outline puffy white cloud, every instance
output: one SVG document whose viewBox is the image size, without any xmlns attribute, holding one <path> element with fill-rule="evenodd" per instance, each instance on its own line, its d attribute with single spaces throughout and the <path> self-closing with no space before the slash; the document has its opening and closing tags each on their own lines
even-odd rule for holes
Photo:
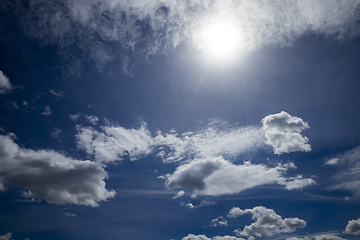
<svg viewBox="0 0 360 240">
<path fill-rule="evenodd" d="M 280 112 L 282 113 L 274 114 L 265 117 L 262 121 L 263 125 L 263 129 L 265 130 L 266 143 L 273 147 L 275 154 L 279 154 L 292 152 L 299 151 L 310 151 L 311 147 L 308 143 L 308 138 L 301 135 L 300 132 L 310 126 L 300 118 L 291 116 L 291 115 L 284 111 Z"/>
<path fill-rule="evenodd" d="M 212 227 L 225 226 L 227 226 L 227 220 L 223 219 L 225 218 L 221 216 L 215 219 L 212 219 L 211 224 Z"/>
<path fill-rule="evenodd" d="M 102 162 L 110 162 L 118 160 L 122 160 L 121 156 L 128 155 L 131 160 L 135 160 L 142 156 L 150 153 L 153 140 L 144 123 L 139 129 L 126 129 L 122 127 L 110 126 L 102 127 L 103 132 L 100 132 L 90 127 L 85 127 L 77 126 L 78 134 L 76 134 L 78 147 L 85 150 L 87 154 L 94 156 L 97 161 Z"/>
<path fill-rule="evenodd" d="M 0 236 L 0 240 L 11 240 L 12 234 L 13 233 L 7 233 L 7 234 Z"/>
<path fill-rule="evenodd" d="M 352 191 L 355 197 L 360 197 L 360 161 L 359 163 L 360 155 L 360 147 L 358 147 L 340 154 L 336 157 L 337 161 L 337 165 L 332 165 L 339 169 L 337 173 L 332 177 L 334 184 L 327 189 L 334 190 L 341 190 Z"/>
<path fill-rule="evenodd" d="M 360 218 L 356 220 L 350 220 L 347 225 L 345 231 L 343 232 L 347 234 L 351 234 L 355 235 L 360 236 Z"/>
<path fill-rule="evenodd" d="M 243 230 L 238 229 L 233 232 L 238 236 L 255 236 L 259 237 L 264 236 L 272 236 L 275 234 L 292 232 L 296 229 L 305 227 L 306 223 L 304 220 L 297 218 L 283 218 L 279 215 L 275 213 L 274 209 L 269 209 L 262 206 L 259 206 L 252 209 L 247 209 L 243 210 L 236 208 L 231 209 L 228 216 L 234 217 L 239 216 L 250 213 L 255 221 L 249 226 L 245 226 Z"/>
<path fill-rule="evenodd" d="M 21 20 L 25 33 L 46 42 L 57 43 L 66 51 L 75 45 L 83 52 L 84 59 L 92 59 L 100 70 L 106 63 L 119 56 L 123 61 L 123 65 L 125 72 L 129 66 L 129 58 L 139 57 L 144 58 L 149 55 L 163 52 L 167 49 L 173 48 L 182 42 L 192 43 L 195 48 L 204 46 L 204 40 L 200 34 L 202 29 L 217 20 L 227 20 L 234 24 L 241 37 L 238 47 L 246 50 L 250 50 L 269 45 L 285 45 L 290 44 L 297 38 L 306 33 L 313 32 L 334 38 L 346 39 L 358 35 L 359 31 L 357 27 L 357 9 L 360 1 L 336 1 L 308 0 L 272 1 L 250 0 L 246 1 L 202 0 L 179 1 L 171 0 L 142 1 L 85 0 L 66 0 L 58 1 L 32 0 L 28 9 L 22 9 L 24 13 Z M 18 8 L 23 8 L 19 3 Z"/>
<path fill-rule="evenodd" d="M 4 184 L 14 184 L 28 191 L 23 192 L 23 197 L 44 199 L 50 203 L 61 204 L 71 204 L 93 206 L 98 206 L 98 202 L 114 197 L 115 191 L 108 191 L 105 187 L 104 179 L 108 176 L 102 165 L 96 162 L 75 160 L 58 152 L 50 150 L 41 150 L 35 151 L 28 149 L 20 148 L 13 140 L 10 136 L 4 136 L 0 135 L 0 188 L 4 189 Z"/>
<path fill-rule="evenodd" d="M 81 117 L 81 113 L 77 114 L 69 114 L 70 119 L 74 121 L 76 121 Z"/>
<path fill-rule="evenodd" d="M 0 94 L 2 94 L 9 93 L 13 88 L 12 84 L 10 83 L 9 78 L 8 78 L 4 75 L 2 71 L 0 71 Z"/>
<path fill-rule="evenodd" d="M 181 198 L 179 197 L 181 197 L 185 195 L 185 192 L 181 190 L 171 199 Z"/>
<path fill-rule="evenodd" d="M 315 240 L 347 240 L 345 239 L 337 236 L 331 235 L 323 235 L 319 236 L 317 236 L 316 235 Z"/>
<path fill-rule="evenodd" d="M 86 115 L 84 116 L 87 121 L 93 125 L 96 125 L 99 120 L 99 118 L 95 116 L 91 115 Z"/>
<path fill-rule="evenodd" d="M 216 236 L 212 238 L 208 238 L 207 236 L 203 235 L 199 235 L 189 234 L 189 235 L 183 238 L 182 240 L 245 240 L 242 238 L 238 238 L 234 236 L 227 236 L 229 235 L 223 236 Z"/>
<path fill-rule="evenodd" d="M 247 189 L 266 184 L 278 184 L 283 185 L 288 189 L 292 189 L 301 188 L 314 183 L 313 179 L 303 179 L 300 177 L 294 178 L 296 179 L 287 178 L 283 176 L 291 165 L 283 165 L 279 164 L 272 168 L 266 166 L 261 164 L 252 164 L 249 162 L 240 165 L 236 165 L 228 161 L 221 157 L 216 158 L 198 159 L 179 166 L 173 174 L 168 174 L 165 176 L 166 180 L 166 186 L 169 188 L 185 188 L 193 191 L 194 195 L 210 195 L 235 194 Z"/>
</svg>

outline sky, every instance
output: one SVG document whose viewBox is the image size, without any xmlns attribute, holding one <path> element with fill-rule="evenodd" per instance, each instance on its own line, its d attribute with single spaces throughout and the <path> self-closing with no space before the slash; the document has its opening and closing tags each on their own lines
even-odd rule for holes
<svg viewBox="0 0 360 240">
<path fill-rule="evenodd" d="M 354 240 L 360 237 L 360 27 L 360 1 L 354 0 L 237 0 L 137 0 L 2 0 L 0 7 L 0 240 L 130 239 L 185 240 Z"/>
</svg>

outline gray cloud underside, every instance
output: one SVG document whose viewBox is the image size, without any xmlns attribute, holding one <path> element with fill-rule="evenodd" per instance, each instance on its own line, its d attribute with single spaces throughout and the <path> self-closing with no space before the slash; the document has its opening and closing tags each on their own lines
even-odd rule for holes
<svg viewBox="0 0 360 240">
<path fill-rule="evenodd" d="M 213 196 L 227 194 L 235 194 L 254 187 L 267 184 L 279 184 L 285 186 L 285 188 L 289 190 L 302 188 L 315 183 L 314 180 L 299 176 L 295 178 L 287 178 L 283 176 L 289 168 L 294 168 L 293 164 L 278 165 L 272 168 L 261 164 L 252 164 L 249 162 L 240 165 L 236 165 L 226 160 L 222 157 L 215 158 L 197 159 L 185 164 L 179 166 L 173 174 L 168 174 L 164 177 L 166 180 L 166 186 L 169 188 L 181 188 L 193 191 L 194 195 L 206 195 Z"/>
<path fill-rule="evenodd" d="M 294 232 L 297 228 L 303 228 L 306 226 L 306 222 L 304 220 L 297 218 L 283 218 L 279 215 L 275 213 L 274 209 L 269 209 L 262 206 L 259 206 L 252 209 L 247 209 L 243 210 L 237 207 L 233 208 L 229 211 L 228 217 L 231 218 L 241 216 L 244 214 L 251 214 L 255 222 L 249 226 L 245 226 L 243 230 L 238 229 L 233 232 L 238 236 L 254 236 L 258 237 L 265 236 L 273 236 L 274 234 Z"/>
<path fill-rule="evenodd" d="M 202 48 L 204 44 L 200 34 L 202 29 L 214 21 L 229 19 L 236 25 L 241 35 L 241 41 L 238 46 L 246 51 L 269 45 L 287 45 L 303 34 L 311 32 L 333 38 L 347 39 L 359 34 L 358 21 L 359 1 L 311 0 L 268 1 L 258 0 L 247 1 L 219 0 L 210 1 L 202 0 L 179 1 L 175 0 L 133 1 L 107 0 L 31 0 L 28 8 L 22 5 L 19 1 L 15 3 L 5 2 L 5 6 L 10 5 L 21 13 L 20 19 L 25 33 L 47 43 L 59 43 L 68 58 L 79 61 L 75 56 L 71 56 L 71 52 L 80 53 L 86 59 L 92 59 L 100 70 L 109 62 L 115 59 L 123 59 L 122 66 L 125 72 L 130 68 L 129 59 L 140 58 L 144 60 L 147 56 L 157 53 L 163 53 L 183 42 L 189 43 L 195 48 Z M 72 47 L 76 46 L 77 51 L 69 51 Z"/>
<path fill-rule="evenodd" d="M 343 232 L 347 234 L 351 234 L 355 235 L 360 236 L 360 218 L 356 220 L 350 220 L 347 225 L 345 231 Z"/>
<path fill-rule="evenodd" d="M 114 197 L 115 191 L 108 191 L 105 187 L 105 180 L 108 176 L 101 164 L 95 162 L 75 160 L 65 156 L 61 153 L 50 150 L 41 150 L 35 151 L 19 147 L 10 136 L 0 136 L 0 190 L 5 190 L 4 184 L 14 184 L 28 191 L 23 192 L 23 197 L 43 199 L 50 203 L 61 204 L 71 204 L 91 206 L 98 206 L 98 202 Z"/>
</svg>

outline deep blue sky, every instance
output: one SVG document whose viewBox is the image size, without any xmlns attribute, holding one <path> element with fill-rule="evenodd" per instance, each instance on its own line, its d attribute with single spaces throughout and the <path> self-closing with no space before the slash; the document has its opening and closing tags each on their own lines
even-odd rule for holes
<svg viewBox="0 0 360 240">
<path fill-rule="evenodd" d="M 354 240 L 360 236 L 360 162 L 360 111 L 360 41 L 359 14 L 360 2 L 356 1 L 190 1 L 138 1 L 134 2 L 102 0 L 81 1 L 4 0 L 0 5 L 0 239 L 84 239 L 231 240 L 275 239 L 294 240 Z M 221 55 L 214 55 L 208 41 L 223 35 L 216 47 Z M 208 35 L 219 23 L 222 29 L 230 28 L 232 32 L 217 32 Z M 228 39 L 236 39 L 236 44 L 232 46 Z"/>
</svg>

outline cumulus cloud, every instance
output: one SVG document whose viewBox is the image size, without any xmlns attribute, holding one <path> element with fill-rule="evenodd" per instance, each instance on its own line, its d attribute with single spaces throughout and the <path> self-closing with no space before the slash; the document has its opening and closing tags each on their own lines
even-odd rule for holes
<svg viewBox="0 0 360 240">
<path fill-rule="evenodd" d="M 360 147 L 358 147 L 339 155 L 334 159 L 337 159 L 337 164 L 329 164 L 336 167 L 339 171 L 330 179 L 335 183 L 327 189 L 334 190 L 344 190 L 353 192 L 355 198 L 360 198 L 360 161 L 359 163 L 360 156 Z M 330 161 L 326 161 L 327 163 Z"/>
<path fill-rule="evenodd" d="M 240 216 L 243 214 L 252 214 L 252 218 L 256 221 L 249 226 L 245 226 L 243 230 L 238 229 L 233 232 L 238 236 L 254 236 L 258 237 L 265 236 L 273 236 L 274 234 L 294 232 L 297 228 L 303 228 L 306 226 L 306 222 L 304 220 L 297 218 L 283 218 L 279 215 L 275 213 L 274 209 L 269 209 L 262 206 L 259 206 L 252 209 L 247 209 L 243 210 L 236 208 L 231 209 L 228 216 L 235 217 Z"/>
<path fill-rule="evenodd" d="M 350 220 L 347 225 L 345 231 L 343 232 L 347 234 L 351 234 L 355 235 L 360 236 L 360 218 L 356 220 Z"/>
<path fill-rule="evenodd" d="M 77 114 L 69 114 L 70 119 L 74 121 L 76 121 L 81 117 L 81 113 Z"/>
<path fill-rule="evenodd" d="M 165 176 L 166 180 L 166 186 L 169 188 L 183 188 L 192 190 L 195 195 L 209 195 L 213 196 L 227 194 L 234 194 L 260 185 L 271 184 L 277 184 L 284 185 L 288 190 L 301 188 L 314 183 L 313 179 L 306 179 L 299 176 L 295 179 L 287 178 L 284 175 L 289 168 L 294 166 L 290 164 L 283 165 L 279 164 L 272 168 L 266 166 L 261 164 L 253 164 L 249 162 L 240 165 L 236 165 L 226 160 L 222 157 L 213 158 L 198 159 L 179 166 L 173 174 L 168 174 Z"/>
<path fill-rule="evenodd" d="M 20 5 L 16 6 L 24 13 L 21 17 L 20 21 L 26 34 L 46 42 L 59 44 L 65 53 L 68 59 L 75 58 L 70 51 L 71 47 L 76 46 L 78 51 L 82 53 L 85 59 L 92 59 L 97 67 L 101 69 L 110 61 L 117 58 L 123 60 L 124 71 L 129 67 L 131 59 L 138 58 L 146 59 L 149 55 L 164 52 L 175 47 L 181 43 L 191 44 L 195 48 L 201 48 L 205 44 L 200 32 L 208 25 L 220 20 L 233 23 L 241 36 L 237 47 L 250 50 L 269 45 L 288 45 L 302 35 L 311 32 L 333 38 L 346 39 L 359 35 L 359 30 L 357 26 L 359 1 L 325 1 L 321 0 L 309 1 L 305 0 L 297 1 L 293 0 L 289 1 L 243 1 L 217 0 L 213 1 L 199 0 L 182 1 L 168 0 L 142 1 L 84 0 L 61 0 L 56 1 L 32 0 L 27 8 Z"/>
<path fill-rule="evenodd" d="M 7 233 L 7 234 L 0 236 L 0 240 L 11 240 L 12 234 L 13 233 Z"/>
<path fill-rule="evenodd" d="M 228 220 L 224 219 L 225 218 L 221 216 L 217 218 L 212 220 L 211 223 L 210 227 L 211 226 L 214 227 L 223 226 L 227 226 L 227 221 Z"/>
<path fill-rule="evenodd" d="M 9 93 L 13 88 L 12 84 L 10 83 L 9 78 L 8 78 L 4 75 L 2 71 L 0 71 L 0 94 L 2 94 Z"/>
<path fill-rule="evenodd" d="M 238 238 L 234 236 L 228 236 L 230 235 L 222 236 L 216 236 L 212 238 L 208 238 L 207 236 L 203 235 L 199 235 L 189 234 L 189 235 L 183 238 L 182 240 L 245 240 L 242 238 Z"/>
<path fill-rule="evenodd" d="M 27 198 L 36 198 L 43 199 L 50 203 L 59 204 L 71 204 L 91 206 L 98 206 L 98 202 L 114 197 L 115 191 L 108 191 L 105 187 L 105 180 L 108 176 L 102 165 L 96 162 L 75 160 L 60 153 L 52 150 L 40 150 L 36 151 L 19 147 L 10 136 L 4 136 L 0 135 L 0 190 L 5 190 L 4 185 L 9 184 L 16 185 L 26 190 L 21 194 Z"/>
<path fill-rule="evenodd" d="M 91 115 L 86 115 L 84 116 L 87 121 L 93 125 L 96 125 L 99 120 L 99 118 L 95 116 Z"/>
<path fill-rule="evenodd" d="M 180 198 L 185 195 L 185 192 L 181 190 L 171 199 L 173 199 Z"/>
<path fill-rule="evenodd" d="M 284 111 L 280 112 L 282 113 L 274 114 L 265 117 L 262 121 L 263 125 L 263 129 L 265 130 L 266 143 L 274 148 L 274 154 L 279 154 L 292 152 L 299 151 L 303 151 L 307 152 L 311 150 L 311 147 L 308 143 L 308 138 L 301 135 L 300 132 L 310 126 L 300 118 L 291 116 L 291 115 Z"/>
</svg>

